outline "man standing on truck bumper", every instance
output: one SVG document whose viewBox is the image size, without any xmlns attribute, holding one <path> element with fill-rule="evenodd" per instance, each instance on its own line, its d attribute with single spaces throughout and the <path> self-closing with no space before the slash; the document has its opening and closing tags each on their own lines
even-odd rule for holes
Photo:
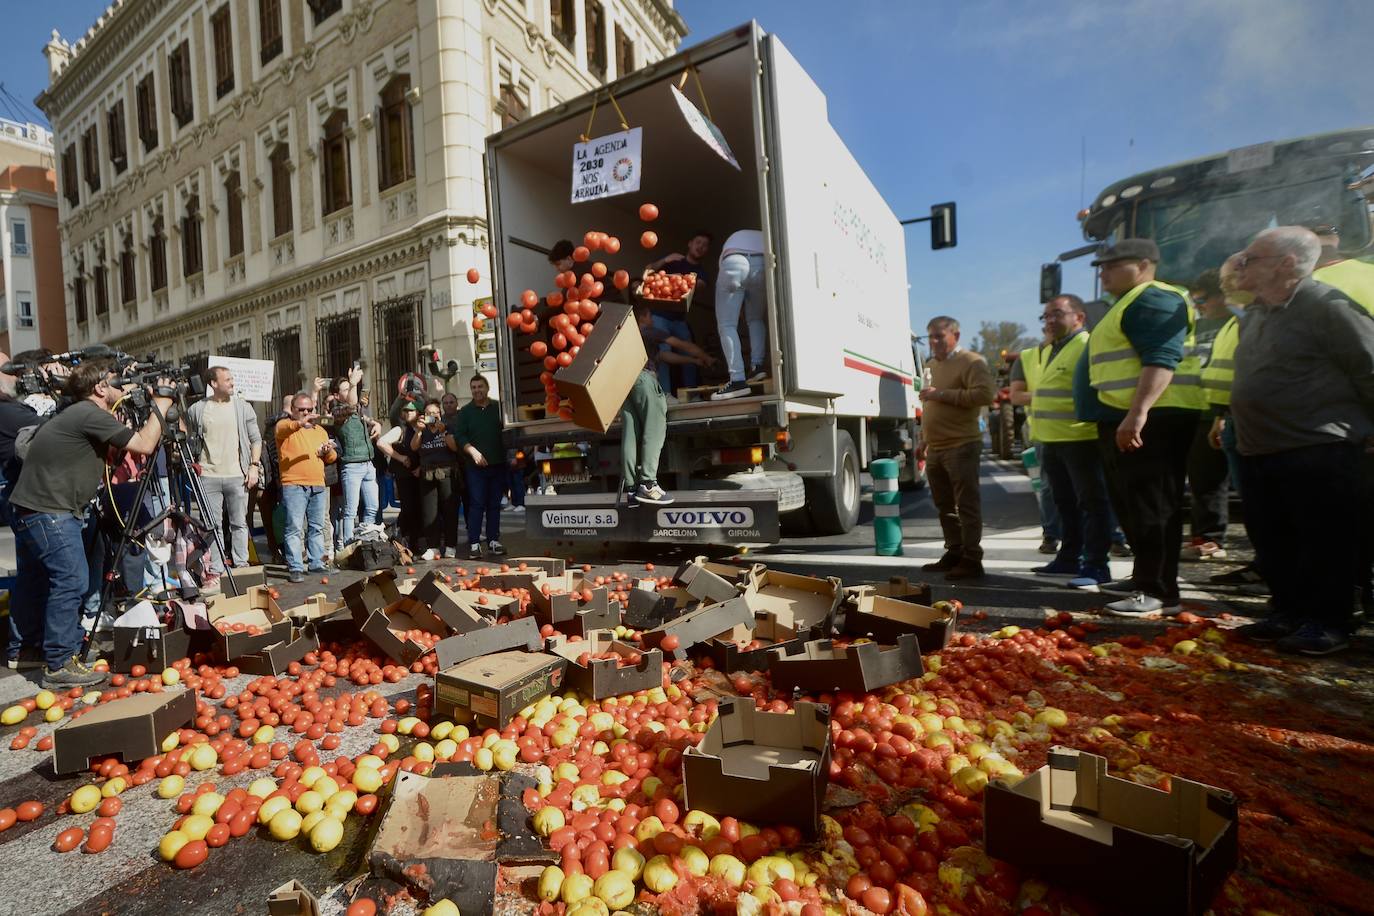
<svg viewBox="0 0 1374 916">
<path fill-rule="evenodd" d="M 959 323 L 953 318 L 942 316 L 932 319 L 927 326 L 931 357 L 931 386 L 921 388 L 919 396 L 923 403 L 921 439 L 916 458 L 925 458 L 927 478 L 944 535 L 945 555 L 937 562 L 922 566 L 925 571 L 944 572 L 948 581 L 983 577 L 981 538 L 982 526 L 979 472 L 983 436 L 978 423 L 981 409 L 993 403 L 996 391 L 991 371 L 982 355 L 959 348 Z"/>
<path fill-rule="evenodd" d="M 1106 606 L 1106 613 L 1122 616 L 1180 613 L 1178 578 L 1183 522 L 1182 504 L 1188 454 L 1204 405 L 1195 340 L 1195 320 L 1184 291 L 1155 280 L 1160 248 L 1152 240 L 1135 238 L 1104 246 L 1092 264 L 1099 269 L 1103 289 L 1115 297 L 1115 303 L 1094 330 L 1075 374 L 1075 408 L 1080 418 L 1097 422 L 1099 448 L 1107 478 L 1110 498 L 1135 554 L 1132 579 L 1101 584 L 1100 591 L 1126 596 Z"/>
<path fill-rule="evenodd" d="M 484 518 L 486 522 L 487 550 L 493 557 L 506 553 L 500 541 L 500 502 L 505 479 L 505 448 L 502 438 L 501 410 L 499 402 L 489 399 L 489 383 L 480 373 L 470 379 L 471 401 L 458 410 L 451 432 L 459 451 L 469 460 L 464 463 L 467 499 L 466 510 L 470 560 L 479 560 L 483 557 L 481 541 Z"/>
</svg>

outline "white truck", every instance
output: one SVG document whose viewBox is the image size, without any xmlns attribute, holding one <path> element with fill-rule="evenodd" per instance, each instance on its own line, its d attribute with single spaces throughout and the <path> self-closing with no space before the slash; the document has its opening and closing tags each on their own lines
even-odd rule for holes
<svg viewBox="0 0 1374 916">
<path fill-rule="evenodd" d="M 728 543 L 748 542 L 749 527 L 728 530 L 744 514 L 721 511 L 745 495 L 775 497 L 785 533 L 834 534 L 850 531 L 859 516 L 861 473 L 874 458 L 891 457 L 901 462 L 904 485 L 919 485 L 923 477 L 912 452 L 918 430 L 920 369 L 909 328 L 904 228 L 828 122 L 826 97 L 777 38 L 752 22 L 488 137 L 486 153 L 497 357 L 501 403 L 512 446 L 528 452 L 560 443 L 588 443 L 583 457 L 545 458 L 543 468 L 559 495 L 530 501 L 526 528 L 552 537 Z M 504 320 L 528 288 L 543 294 L 555 288 L 547 253 L 559 239 L 580 240 L 591 229 L 623 239 L 619 255 L 593 254 L 638 279 L 648 262 L 682 247 L 699 229 L 712 233 L 716 247 L 704 262 L 715 276 L 720 245 L 735 229 L 760 228 L 765 238 L 769 382 L 755 386 L 748 397 L 718 402 L 690 391 L 670 408 L 659 479 L 678 499 L 678 507 L 632 533 L 615 501 L 619 479 L 619 424 L 599 436 L 545 414 L 540 361 Z M 575 143 L 619 130 L 625 125 L 642 131 L 639 192 L 572 203 Z M 717 127 L 739 165 L 735 167 L 694 132 L 672 92 L 679 86 Z M 708 350 L 715 323 L 713 311 L 694 304 L 693 327 Z M 640 203 L 655 203 L 662 215 L 650 225 L 639 219 Z M 661 239 L 653 252 L 639 246 L 646 228 Z"/>
</svg>

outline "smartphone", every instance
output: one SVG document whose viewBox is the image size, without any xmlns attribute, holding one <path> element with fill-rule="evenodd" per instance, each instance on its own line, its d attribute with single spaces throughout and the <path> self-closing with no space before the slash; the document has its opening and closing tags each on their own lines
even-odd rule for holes
<svg viewBox="0 0 1374 916">
<path fill-rule="evenodd" d="M 361 360 L 354 360 L 352 364 L 352 369 L 357 370 L 361 369 Z"/>
</svg>

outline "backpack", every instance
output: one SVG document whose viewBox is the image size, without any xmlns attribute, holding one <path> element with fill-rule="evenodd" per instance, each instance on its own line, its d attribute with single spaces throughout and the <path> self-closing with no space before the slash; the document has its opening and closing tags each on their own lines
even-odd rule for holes
<svg viewBox="0 0 1374 916">
<path fill-rule="evenodd" d="M 385 540 L 360 541 L 352 546 L 349 562 L 350 568 L 362 571 L 374 571 L 393 568 L 402 562 L 399 552 L 391 541 Z"/>
</svg>

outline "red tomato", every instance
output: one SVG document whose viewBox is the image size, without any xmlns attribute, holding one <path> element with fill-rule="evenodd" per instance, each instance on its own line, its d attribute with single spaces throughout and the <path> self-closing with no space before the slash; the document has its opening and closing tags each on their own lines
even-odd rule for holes
<svg viewBox="0 0 1374 916">
<path fill-rule="evenodd" d="M 114 828 L 107 825 L 97 824 L 91 827 L 86 843 L 82 851 L 88 854 L 96 854 L 104 851 L 112 842 Z"/>
<path fill-rule="evenodd" d="M 657 246 L 658 241 L 658 237 L 656 233 L 651 231 L 645 231 L 641 236 L 641 246 L 646 249 L 651 249 Z"/>
<path fill-rule="evenodd" d="M 477 268 L 469 268 L 466 274 L 467 279 L 469 283 L 474 284 L 478 283 L 480 279 L 480 273 Z"/>
<path fill-rule="evenodd" d="M 589 247 L 584 246 L 579 246 L 574 249 L 572 257 L 575 262 L 581 263 L 587 261 L 590 255 Z"/>
<path fill-rule="evenodd" d="M 617 270 L 613 276 L 613 284 L 616 289 L 624 290 L 629 284 L 629 275 L 627 271 L 623 270 Z"/>
<path fill-rule="evenodd" d="M 654 203 L 643 203 L 639 209 L 639 215 L 641 220 L 647 222 L 654 221 L 659 215 L 659 209 Z"/>
<path fill-rule="evenodd" d="M 602 249 L 610 254 L 614 254 L 618 253 L 621 247 L 621 243 L 618 237 L 608 236 L 602 241 Z"/>
<path fill-rule="evenodd" d="M 527 289 L 522 292 L 521 299 L 522 305 L 527 309 L 532 309 L 538 305 L 539 299 L 538 295 L 532 290 Z"/>
<path fill-rule="evenodd" d="M 865 893 L 873 886 L 867 875 L 862 872 L 857 872 L 848 879 L 845 890 L 846 895 L 855 900 L 860 901 Z"/>
<path fill-rule="evenodd" d="M 70 852 L 79 845 L 84 837 L 84 831 L 80 828 L 74 827 L 63 830 L 59 833 L 52 844 L 53 849 L 59 853 Z"/>
<path fill-rule="evenodd" d="M 186 843 L 178 852 L 174 859 L 175 867 L 182 869 L 192 869 L 203 863 L 208 858 L 208 844 L 203 840 L 197 840 Z"/>
<path fill-rule="evenodd" d="M 892 906 L 891 894 L 887 889 L 879 887 L 872 887 L 863 893 L 861 902 L 865 907 L 882 916 L 890 911 Z"/>
<path fill-rule="evenodd" d="M 346 912 L 345 916 L 374 916 L 377 912 L 377 905 L 371 898 L 361 898 L 350 905 Z"/>
<path fill-rule="evenodd" d="M 208 847 L 213 848 L 223 847 L 228 842 L 232 835 L 229 825 L 224 823 L 218 823 L 210 828 L 205 837 L 205 841 Z"/>
</svg>

